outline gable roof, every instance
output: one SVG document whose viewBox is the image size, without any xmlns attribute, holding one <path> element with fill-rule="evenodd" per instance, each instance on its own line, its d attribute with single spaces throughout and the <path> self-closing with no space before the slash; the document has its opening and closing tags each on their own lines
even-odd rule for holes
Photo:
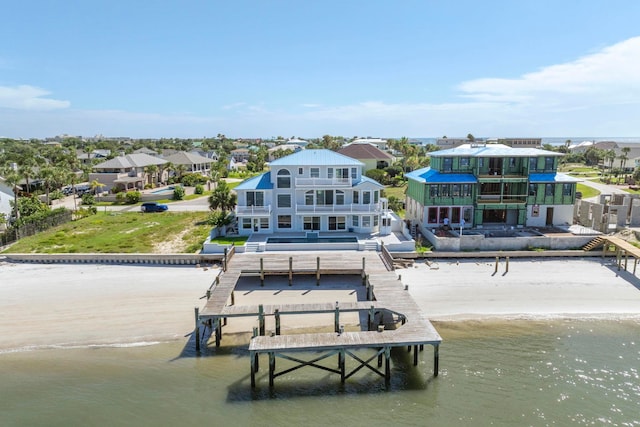
<svg viewBox="0 0 640 427">
<path fill-rule="evenodd" d="M 167 161 L 144 153 L 136 153 L 117 157 L 96 165 L 92 168 L 97 169 L 114 169 L 138 167 L 144 167 L 152 165 L 161 165 L 167 163 Z"/>
<path fill-rule="evenodd" d="M 164 158 L 168 161 L 176 165 L 184 164 L 182 165 L 189 165 L 207 163 L 214 163 L 215 160 L 193 153 L 183 152 L 174 153 Z"/>
<path fill-rule="evenodd" d="M 292 154 L 270 162 L 270 166 L 363 166 L 364 164 L 357 160 L 339 153 L 326 149 L 310 149 L 306 150 L 302 150 Z"/>
<path fill-rule="evenodd" d="M 370 159 L 391 161 L 393 160 L 393 156 L 381 150 L 375 146 L 369 143 L 353 143 L 339 150 L 338 153 L 342 154 L 355 159 Z"/>
<path fill-rule="evenodd" d="M 250 178 L 242 182 L 234 188 L 236 190 L 269 190 L 273 189 L 273 185 L 271 182 L 271 172 L 267 172 L 262 174 L 255 177 Z"/>
</svg>

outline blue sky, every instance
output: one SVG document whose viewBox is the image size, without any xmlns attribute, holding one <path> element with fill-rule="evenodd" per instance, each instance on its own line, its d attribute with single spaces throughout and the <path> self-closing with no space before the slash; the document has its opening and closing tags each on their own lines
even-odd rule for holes
<svg viewBox="0 0 640 427">
<path fill-rule="evenodd" d="M 4 1 L 0 41 L 0 136 L 19 138 L 54 136 L 59 134 L 146 137 L 201 137 L 222 134 L 232 137 L 319 137 L 323 135 L 398 137 L 476 136 L 497 137 L 606 136 L 639 137 L 640 97 L 640 2 L 635 0 L 401 1 L 284 1 L 272 0 L 196 1 L 98 0 Z"/>
</svg>

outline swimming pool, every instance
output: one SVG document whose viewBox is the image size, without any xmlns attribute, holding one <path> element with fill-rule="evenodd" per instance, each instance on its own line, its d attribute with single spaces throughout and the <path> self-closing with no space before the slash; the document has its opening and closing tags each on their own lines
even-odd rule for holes
<svg viewBox="0 0 640 427">
<path fill-rule="evenodd" d="M 288 244 L 293 243 L 311 244 L 316 243 L 357 243 L 357 237 L 341 237 L 337 236 L 335 237 L 319 237 L 315 238 L 299 237 L 271 237 L 267 238 L 266 243 L 286 243 Z"/>
<path fill-rule="evenodd" d="M 174 187 L 172 186 L 168 186 L 170 187 L 158 189 L 150 192 L 152 194 L 158 194 L 171 193 L 174 191 Z"/>
</svg>

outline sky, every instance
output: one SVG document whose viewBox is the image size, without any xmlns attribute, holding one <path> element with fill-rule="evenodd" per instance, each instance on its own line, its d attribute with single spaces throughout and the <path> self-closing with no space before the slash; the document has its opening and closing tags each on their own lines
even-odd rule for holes
<svg viewBox="0 0 640 427">
<path fill-rule="evenodd" d="M 640 137 L 640 1 L 626 0 L 411 1 L 345 0 L 225 0 L 125 0 L 0 0 L 3 19 L 0 28 L 0 138 L 41 138 L 58 135 L 200 138 L 223 134 L 232 138 L 317 137 L 324 135 L 388 137 L 467 137 L 535 137 L 596 136 Z"/>
</svg>

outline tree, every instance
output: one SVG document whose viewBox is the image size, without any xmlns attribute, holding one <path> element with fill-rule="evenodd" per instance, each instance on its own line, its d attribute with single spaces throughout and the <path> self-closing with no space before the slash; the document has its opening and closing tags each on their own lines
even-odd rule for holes
<svg viewBox="0 0 640 427">
<path fill-rule="evenodd" d="M 475 142 L 475 138 L 470 132 L 467 136 L 467 140 L 471 142 Z"/>
<path fill-rule="evenodd" d="M 616 154 L 614 150 L 612 149 L 605 151 L 605 153 L 604 158 L 609 161 L 609 173 L 610 175 L 613 168 L 613 163 L 616 157 Z"/>
<path fill-rule="evenodd" d="M 209 197 L 209 205 L 211 210 L 217 210 L 228 211 L 234 209 L 236 202 L 237 194 L 232 193 L 226 181 L 220 181 Z"/>
<path fill-rule="evenodd" d="M 149 183 L 153 185 L 154 187 L 157 183 L 157 174 L 160 168 L 156 165 L 149 165 L 144 168 L 145 175 L 151 175 L 151 179 Z M 145 182 L 147 182 L 147 176 L 145 176 Z"/>
<path fill-rule="evenodd" d="M 2 169 L 2 175 L 6 183 L 13 188 L 14 195 L 14 199 L 13 203 L 14 205 L 14 217 L 16 221 L 19 219 L 20 215 L 18 200 L 18 185 L 21 178 L 19 174 L 16 169 L 10 166 L 6 166 L 6 167 Z"/>
</svg>

